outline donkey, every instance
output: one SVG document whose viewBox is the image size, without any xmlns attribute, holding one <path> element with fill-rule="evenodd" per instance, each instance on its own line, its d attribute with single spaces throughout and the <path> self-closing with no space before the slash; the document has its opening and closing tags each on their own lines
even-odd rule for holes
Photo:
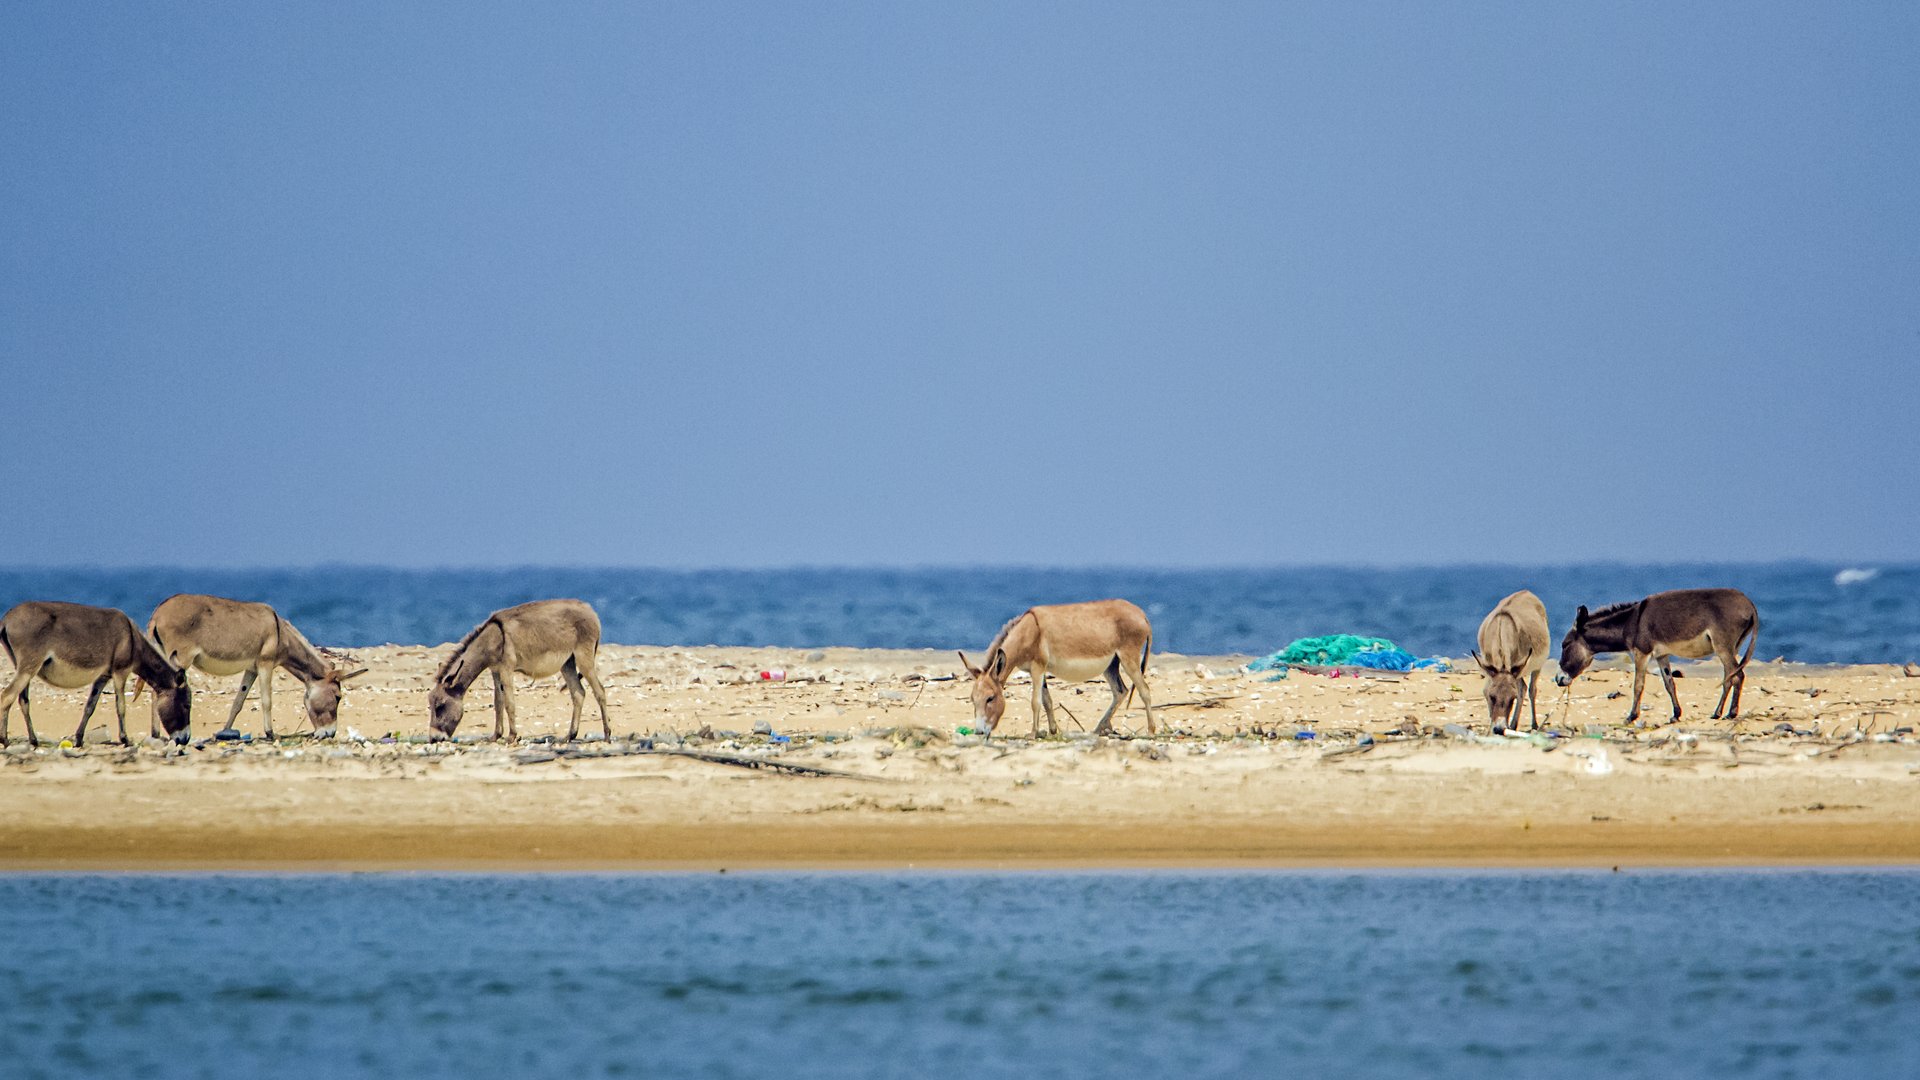
<svg viewBox="0 0 1920 1080">
<path fill-rule="evenodd" d="M 1010 671 L 1026 668 L 1032 679 L 1033 738 L 1041 735 L 1043 717 L 1052 734 L 1060 734 L 1046 680 L 1049 673 L 1069 681 L 1085 681 L 1103 673 L 1114 695 L 1094 734 L 1112 734 L 1111 718 L 1122 703 L 1123 691 L 1130 697 L 1136 690 L 1145 706 L 1149 735 L 1156 732 L 1145 674 L 1152 650 L 1152 632 L 1146 614 L 1137 606 L 1125 600 L 1112 599 L 1082 603 L 1032 607 L 1006 624 L 988 647 L 983 665 L 976 667 L 960 652 L 961 663 L 973 678 L 972 695 L 976 722 L 990 738 L 1005 709 L 1004 691 Z M 1132 687 L 1122 682 L 1122 672 Z"/>
<path fill-rule="evenodd" d="M 496 612 L 462 639 L 438 671 L 428 699 L 430 714 L 430 742 L 451 738 L 463 715 L 465 692 L 484 671 L 492 674 L 495 710 L 495 739 L 501 738 L 503 717 L 507 739 L 518 740 L 512 676 L 516 673 L 539 679 L 562 674 L 572 697 L 572 716 L 566 739 L 574 740 L 583 711 L 585 692 L 582 681 L 591 686 L 598 705 L 605 737 L 612 739 L 605 689 L 597 673 L 597 655 L 602 625 L 591 606 L 575 598 L 535 601 Z"/>
<path fill-rule="evenodd" d="M 1759 621 L 1755 604 L 1740 590 L 1723 588 L 1680 590 L 1658 593 L 1638 601 L 1616 604 L 1591 613 L 1584 605 L 1578 609 L 1573 627 L 1563 640 L 1558 685 L 1568 685 L 1588 668 L 1597 652 L 1630 652 L 1634 665 L 1632 706 L 1626 720 L 1630 725 L 1638 720 L 1648 658 L 1657 656 L 1662 680 L 1673 706 L 1672 721 L 1678 721 L 1683 713 L 1675 691 L 1671 659 L 1675 656 L 1693 659 L 1716 655 L 1723 667 L 1720 698 L 1710 718 L 1720 719 L 1724 707 L 1728 719 L 1737 719 L 1746 668 L 1756 645 Z M 1745 655 L 1735 657 L 1741 639 L 1747 640 Z"/>
<path fill-rule="evenodd" d="M 1538 729 L 1537 689 L 1540 673 L 1549 658 L 1550 640 L 1547 614 L 1543 603 L 1529 590 L 1519 590 L 1504 598 L 1482 622 L 1478 632 L 1478 649 L 1472 656 L 1486 677 L 1484 688 L 1492 729 L 1497 734 L 1507 727 L 1516 729 L 1521 689 L 1526 689 L 1532 731 Z"/>
<path fill-rule="evenodd" d="M 304 702 L 317 738 L 331 738 L 335 734 L 343 683 L 366 673 L 365 667 L 349 671 L 326 661 L 296 628 L 267 604 L 181 593 L 161 602 L 150 619 L 146 631 L 170 663 L 181 669 L 196 668 L 217 676 L 243 674 L 225 726 L 231 730 L 251 689 L 258 683 L 264 738 L 275 739 L 272 717 L 272 681 L 276 666 L 285 668 L 305 685 Z"/>
<path fill-rule="evenodd" d="M 19 703 L 31 744 L 40 744 L 30 714 L 30 683 L 36 676 L 63 690 L 91 686 L 73 739 L 75 746 L 84 746 L 86 728 L 104 688 L 111 681 L 121 745 L 127 744 L 125 687 L 129 677 L 136 675 L 155 689 L 155 716 L 176 743 L 189 741 L 191 696 L 182 671 L 171 664 L 123 611 L 62 602 L 30 601 L 17 605 L 0 618 L 0 645 L 17 668 L 10 684 L 0 694 L 0 744 L 6 743 L 9 714 L 15 701 Z"/>
</svg>

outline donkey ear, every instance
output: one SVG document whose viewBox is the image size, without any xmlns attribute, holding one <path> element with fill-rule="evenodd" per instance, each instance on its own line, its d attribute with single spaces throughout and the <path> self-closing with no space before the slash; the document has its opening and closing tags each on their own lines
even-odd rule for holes
<svg viewBox="0 0 1920 1080">
<path fill-rule="evenodd" d="M 1485 673 L 1492 674 L 1493 670 L 1477 651 L 1473 650 L 1470 654 L 1475 664 Z"/>
<path fill-rule="evenodd" d="M 980 673 L 980 669 L 974 667 L 966 657 L 963 651 L 956 650 L 957 655 L 961 661 L 964 669 L 969 675 L 977 677 Z"/>
<path fill-rule="evenodd" d="M 363 667 L 346 673 L 339 675 L 337 681 L 344 682 L 358 677 L 367 673 L 371 669 Z"/>
<path fill-rule="evenodd" d="M 989 665 L 993 675 L 996 679 L 1004 679 L 1007 663 L 1007 655 L 1004 649 L 995 651 Z"/>
<path fill-rule="evenodd" d="M 464 665 L 464 661 L 451 666 L 443 675 L 440 680 L 441 683 L 450 687 L 456 684 L 456 679 Z"/>
<path fill-rule="evenodd" d="M 1585 625 L 1589 617 L 1589 612 L 1587 607 L 1583 605 L 1577 609 L 1575 623 L 1575 627 L 1577 628 Z"/>
</svg>

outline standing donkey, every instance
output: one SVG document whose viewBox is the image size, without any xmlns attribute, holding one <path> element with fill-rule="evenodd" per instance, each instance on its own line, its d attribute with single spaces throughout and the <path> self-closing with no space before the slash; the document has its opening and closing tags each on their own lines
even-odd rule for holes
<svg viewBox="0 0 1920 1080">
<path fill-rule="evenodd" d="M 1111 717 L 1122 704 L 1122 694 L 1137 691 L 1145 707 L 1149 734 L 1156 732 L 1145 675 L 1152 648 L 1152 632 L 1146 614 L 1137 606 L 1125 600 L 1112 599 L 1082 603 L 1032 607 L 1005 625 L 986 650 L 986 660 L 975 668 L 962 651 L 959 658 L 973 679 L 972 696 L 976 721 L 989 738 L 1005 710 L 1005 688 L 1010 672 L 1025 668 L 1032 680 L 1033 737 L 1041 737 L 1042 716 L 1053 734 L 1060 734 L 1046 680 L 1049 673 L 1069 681 L 1083 681 L 1104 674 L 1114 696 L 1094 733 L 1111 734 Z M 1132 688 L 1121 681 L 1123 671 Z"/>
<path fill-rule="evenodd" d="M 1756 644 L 1759 621 L 1755 604 L 1740 590 L 1722 588 L 1679 590 L 1657 593 L 1639 601 L 1616 604 L 1591 613 L 1584 605 L 1578 609 L 1574 625 L 1563 640 L 1558 685 L 1566 686 L 1588 668 L 1597 652 L 1630 652 L 1634 665 L 1632 706 L 1625 722 L 1632 724 L 1638 720 L 1648 658 L 1657 656 L 1662 680 L 1673 706 L 1672 720 L 1677 722 L 1683 713 L 1675 691 L 1671 660 L 1675 656 L 1693 659 L 1716 655 L 1723 667 L 1720 697 L 1710 718 L 1737 718 L 1746 669 Z M 1745 655 L 1735 656 L 1742 638 L 1747 640 Z"/>
<path fill-rule="evenodd" d="M 1543 603 L 1529 590 L 1519 590 L 1504 598 L 1482 622 L 1478 632 L 1478 649 L 1472 656 L 1486 677 L 1484 688 L 1492 729 L 1497 735 L 1504 728 L 1516 728 L 1521 690 L 1526 689 L 1532 731 L 1538 729 L 1537 692 L 1539 676 L 1551 653 L 1547 613 Z"/>
<path fill-rule="evenodd" d="M 275 739 L 272 717 L 272 681 L 276 666 L 285 668 L 305 685 L 304 702 L 317 738 L 331 738 L 335 733 L 343 683 L 368 671 L 365 667 L 350 672 L 327 662 L 296 628 L 267 604 L 182 593 L 160 603 L 150 619 L 146 630 L 171 664 L 182 669 L 196 668 L 214 675 L 243 674 L 225 726 L 230 730 L 257 681 L 265 739 Z"/>
<path fill-rule="evenodd" d="M 182 671 L 170 664 L 124 612 L 114 609 L 51 601 L 27 601 L 16 606 L 0 617 L 0 645 L 17 668 L 10 684 L 0 694 L 0 745 L 6 742 L 9 713 L 17 700 L 33 746 L 39 743 L 31 718 L 29 684 L 36 677 L 65 690 L 91 685 L 73 741 L 83 747 L 87 725 L 108 682 L 112 682 L 120 744 L 127 744 L 125 687 L 129 677 L 137 675 L 155 690 L 155 716 L 175 743 L 189 741 L 191 696 Z"/>
<path fill-rule="evenodd" d="M 507 739 L 518 740 L 512 678 L 516 673 L 538 679 L 560 674 L 565 678 L 572 700 L 572 716 L 566 739 L 575 739 L 584 704 L 583 680 L 591 687 L 598 705 L 605 736 L 611 739 L 605 688 L 597 674 L 597 653 L 602 625 L 591 606 L 575 598 L 536 601 L 495 612 L 459 642 L 451 656 L 441 665 L 429 694 L 430 741 L 449 740 L 463 717 L 465 692 L 484 672 L 491 672 L 494 691 L 495 739 L 501 738 L 503 717 Z"/>
</svg>

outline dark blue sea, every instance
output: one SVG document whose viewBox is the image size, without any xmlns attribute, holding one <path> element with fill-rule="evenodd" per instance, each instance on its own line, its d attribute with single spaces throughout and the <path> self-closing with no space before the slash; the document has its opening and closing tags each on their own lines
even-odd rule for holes
<svg viewBox="0 0 1920 1080">
<path fill-rule="evenodd" d="M 412 570 L 349 566 L 278 570 L 132 569 L 0 569 L 0 610 L 24 599 L 64 599 L 123 608 L 141 622 L 159 601 L 176 592 L 201 592 L 272 603 L 318 644 L 348 647 L 388 643 L 433 644 L 456 640 L 493 610 L 534 599 L 569 595 L 590 601 L 601 613 L 606 641 L 620 644 L 977 649 L 1008 619 L 1030 605 L 1120 596 L 1138 602 L 1154 620 L 1157 650 L 1192 654 L 1265 654 L 1299 637 L 1342 632 L 1388 637 L 1415 654 L 1465 655 L 1485 614 L 1507 592 L 1531 587 L 1547 605 L 1556 639 L 1581 603 L 1594 607 L 1672 588 L 1727 585 L 1747 590 L 1763 619 L 1757 656 L 1815 663 L 1920 661 L 1920 564 L 1845 567 L 1835 564 L 1712 565 L 1164 570 L 999 568 L 712 570 L 529 568 L 502 570 Z"/>
<path fill-rule="evenodd" d="M 0 876 L 0 906 L 14 927 L 0 953 L 0 1073 L 10 1077 L 658 1076 L 663 1077 L 1600 1077 L 1914 1077 L 1920 1054 L 1920 873 L 1880 872 L 1532 872 L 541 875 Z"/>
</svg>

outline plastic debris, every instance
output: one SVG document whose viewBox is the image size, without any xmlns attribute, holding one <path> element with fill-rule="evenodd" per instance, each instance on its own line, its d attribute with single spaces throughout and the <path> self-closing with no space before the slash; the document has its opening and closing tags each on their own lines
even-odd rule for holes
<svg viewBox="0 0 1920 1080">
<path fill-rule="evenodd" d="M 1449 661 L 1438 657 L 1418 659 L 1389 640 L 1349 634 L 1334 634 L 1297 639 L 1279 651 L 1247 664 L 1248 671 L 1282 670 L 1298 666 L 1326 667 L 1339 665 L 1391 671 L 1430 670 L 1445 672 L 1452 670 Z"/>
</svg>

